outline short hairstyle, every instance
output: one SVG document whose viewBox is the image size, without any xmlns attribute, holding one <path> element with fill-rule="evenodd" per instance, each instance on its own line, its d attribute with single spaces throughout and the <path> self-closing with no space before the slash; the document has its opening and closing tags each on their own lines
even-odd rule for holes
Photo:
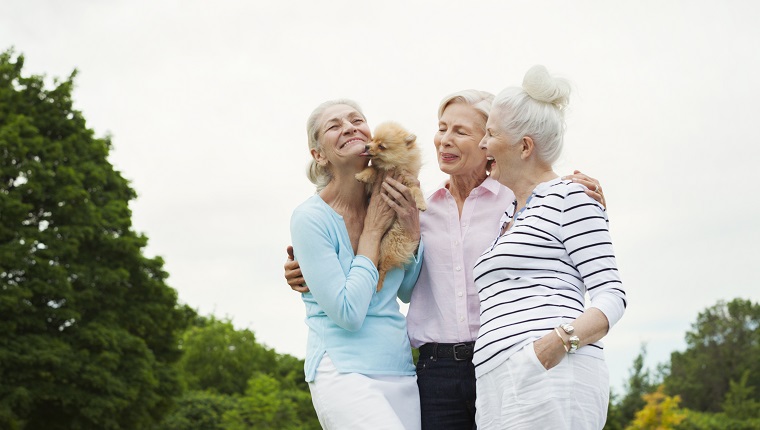
<svg viewBox="0 0 760 430">
<path fill-rule="evenodd" d="M 520 139 L 526 136 L 531 137 L 535 144 L 538 157 L 549 164 L 556 162 L 562 151 L 565 127 L 564 113 L 568 104 L 571 87 L 567 80 L 550 75 L 545 66 L 537 65 L 529 69 L 524 78 L 522 87 L 512 87 L 504 89 L 494 99 L 493 106 L 501 108 L 502 115 L 499 119 L 508 136 L 514 139 Z"/>
<path fill-rule="evenodd" d="M 440 119 L 446 107 L 454 103 L 463 103 L 472 107 L 483 116 L 484 122 L 484 127 L 483 131 L 485 134 L 485 124 L 490 114 L 492 103 L 494 99 L 494 95 L 488 92 L 472 89 L 467 89 L 450 94 L 441 101 L 438 111 L 438 118 Z M 486 163 L 486 171 L 490 172 L 493 161 L 489 159 Z"/>
<path fill-rule="evenodd" d="M 467 89 L 450 94 L 441 101 L 438 111 L 438 118 L 440 119 L 446 107 L 453 103 L 464 103 L 471 106 L 484 116 L 486 120 L 490 114 L 490 110 L 494 95 L 488 92 L 471 89 Z"/>
<path fill-rule="evenodd" d="M 348 99 L 337 99 L 324 102 L 312 111 L 307 121 L 307 133 L 309 150 L 315 149 L 319 151 L 321 147 L 320 140 L 320 129 L 322 124 L 318 122 L 324 111 L 330 107 L 337 105 L 346 105 L 352 107 L 364 117 L 361 107 L 355 101 Z M 332 180 L 332 173 L 328 167 L 320 165 L 313 158 L 307 168 L 307 176 L 311 182 L 315 184 L 317 188 L 318 193 Z"/>
</svg>

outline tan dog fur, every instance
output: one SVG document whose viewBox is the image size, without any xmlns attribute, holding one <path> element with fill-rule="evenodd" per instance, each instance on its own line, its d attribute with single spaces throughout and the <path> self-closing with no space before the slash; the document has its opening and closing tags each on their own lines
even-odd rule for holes
<svg viewBox="0 0 760 430">
<path fill-rule="evenodd" d="M 394 122 L 383 122 L 376 127 L 373 138 L 367 145 L 366 151 L 371 157 L 371 165 L 356 175 L 356 179 L 367 184 L 369 189 L 378 176 L 378 171 L 402 171 L 416 178 L 419 174 L 421 166 L 421 154 L 419 149 L 416 145 L 416 136 Z M 395 220 L 383 238 L 380 247 L 380 254 L 378 266 L 379 276 L 377 291 L 381 290 L 387 272 L 394 267 L 400 267 L 412 259 L 418 244 L 409 237 L 399 224 L 398 220 Z M 401 182 L 410 189 L 418 209 L 422 211 L 426 210 L 426 203 L 421 190 L 417 184 L 405 178 Z"/>
</svg>

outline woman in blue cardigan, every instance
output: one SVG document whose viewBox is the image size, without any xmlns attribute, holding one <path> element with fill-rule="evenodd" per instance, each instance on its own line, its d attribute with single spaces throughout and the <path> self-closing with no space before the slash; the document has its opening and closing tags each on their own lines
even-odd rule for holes
<svg viewBox="0 0 760 430">
<path fill-rule="evenodd" d="M 404 316 L 400 311 L 396 296 L 408 299 L 420 270 L 422 246 L 418 246 L 417 256 L 406 267 L 390 270 L 381 290 L 377 292 L 379 250 L 382 237 L 396 216 L 412 237 L 419 241 L 419 215 L 409 189 L 391 176 L 377 182 L 369 199 L 364 184 L 355 180 L 355 175 L 367 166 L 368 158 L 361 155 L 372 136 L 365 117 L 356 103 L 347 99 L 325 102 L 314 110 L 307 123 L 309 148 L 313 158 L 309 170 L 309 178 L 317 187 L 317 192 L 294 210 L 291 220 L 291 234 L 296 256 L 310 291 L 302 295 L 306 308 L 306 322 L 309 328 L 305 373 L 311 390 L 313 403 L 322 427 L 326 429 L 419 429 L 420 417 L 418 390 Z"/>
</svg>

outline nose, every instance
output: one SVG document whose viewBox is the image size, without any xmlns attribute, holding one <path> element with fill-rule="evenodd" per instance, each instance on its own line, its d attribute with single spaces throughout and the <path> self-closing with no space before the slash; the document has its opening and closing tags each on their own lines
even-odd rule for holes
<svg viewBox="0 0 760 430">
<path fill-rule="evenodd" d="M 346 119 L 347 120 L 343 120 L 343 133 L 346 134 L 351 134 L 357 130 L 356 126 L 350 121 Z"/>
<path fill-rule="evenodd" d="M 442 135 L 440 140 L 442 145 L 446 147 L 450 147 L 452 144 L 451 131 L 447 130 Z"/>
<path fill-rule="evenodd" d="M 478 145 L 479 148 L 483 150 L 487 149 L 486 137 L 484 136 L 481 140 Z"/>
</svg>

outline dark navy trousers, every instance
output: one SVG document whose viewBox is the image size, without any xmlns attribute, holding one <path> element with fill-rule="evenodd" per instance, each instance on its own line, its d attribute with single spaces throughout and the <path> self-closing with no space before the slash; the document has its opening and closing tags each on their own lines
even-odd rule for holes
<svg viewBox="0 0 760 430">
<path fill-rule="evenodd" d="M 422 424 L 422 430 L 476 430 L 475 417 L 476 381 L 474 367 L 471 360 L 456 361 L 452 358 L 443 358 L 431 359 L 420 354 L 417 365 L 417 380 L 420 396 Z"/>
</svg>

